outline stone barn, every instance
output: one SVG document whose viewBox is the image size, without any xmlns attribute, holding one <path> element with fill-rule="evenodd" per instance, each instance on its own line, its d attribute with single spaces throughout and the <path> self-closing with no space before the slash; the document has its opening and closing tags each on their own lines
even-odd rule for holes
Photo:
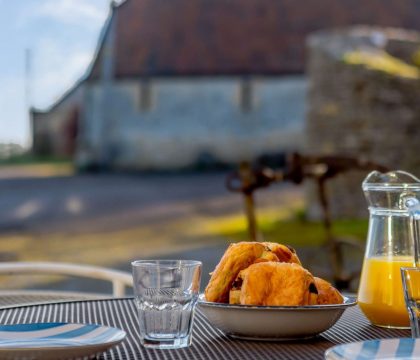
<svg viewBox="0 0 420 360">
<path fill-rule="evenodd" d="M 46 111 L 32 112 L 34 151 L 53 154 L 73 154 L 79 167 L 99 166 L 120 169 L 171 169 L 187 167 L 201 161 L 233 163 L 267 153 L 303 149 L 306 85 L 304 73 L 305 53 L 305 36 L 318 29 L 362 23 L 419 28 L 420 3 L 416 0 L 364 0 L 211 0 L 128 0 L 119 5 L 112 5 L 110 15 L 103 29 L 96 54 L 84 78 L 56 104 Z"/>
</svg>

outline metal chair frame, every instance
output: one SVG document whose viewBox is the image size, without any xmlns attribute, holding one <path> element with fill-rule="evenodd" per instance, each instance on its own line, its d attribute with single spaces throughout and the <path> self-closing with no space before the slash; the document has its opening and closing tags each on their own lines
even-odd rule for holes
<svg viewBox="0 0 420 360">
<path fill-rule="evenodd" d="M 113 287 L 113 297 L 124 297 L 126 287 L 132 287 L 133 285 L 131 274 L 122 271 L 110 269 L 102 267 L 69 263 L 47 262 L 4 262 L 0 264 L 0 275 L 15 275 L 24 274 L 59 275 L 74 276 L 86 278 L 102 280 L 111 282 Z"/>
</svg>

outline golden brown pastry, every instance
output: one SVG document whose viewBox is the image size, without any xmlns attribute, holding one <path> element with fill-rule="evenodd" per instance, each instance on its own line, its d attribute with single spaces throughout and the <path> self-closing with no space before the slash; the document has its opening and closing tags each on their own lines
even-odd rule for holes
<svg viewBox="0 0 420 360">
<path fill-rule="evenodd" d="M 280 261 L 276 254 L 266 247 L 266 249 L 259 258 L 258 258 L 253 262 L 255 263 L 271 261 L 278 262 Z"/>
<path fill-rule="evenodd" d="M 247 269 L 243 269 L 245 270 L 240 271 L 237 277 L 234 282 L 233 281 L 232 287 L 229 293 L 229 304 L 231 304 L 235 305 L 240 304 L 241 286 L 242 288 L 243 281 L 243 277 Z M 267 262 L 264 258 L 261 262 L 261 258 L 254 262 L 254 264 L 263 262 Z"/>
<path fill-rule="evenodd" d="M 342 296 L 338 290 L 333 287 L 330 283 L 320 278 L 316 277 L 315 278 L 315 284 L 317 288 L 318 292 L 318 296 L 317 303 L 322 305 L 327 304 L 342 304 L 344 300 Z"/>
<path fill-rule="evenodd" d="M 208 285 L 205 290 L 205 297 L 207 301 L 214 302 L 220 302 L 227 303 L 229 300 L 229 292 L 235 279 L 240 271 L 246 268 L 264 255 L 266 257 L 267 248 L 262 243 L 254 242 L 239 242 L 241 243 L 231 244 L 227 249 L 212 275 Z"/>
<path fill-rule="evenodd" d="M 235 304 L 275 306 L 300 306 L 320 304 L 328 304 L 343 303 L 343 298 L 338 291 L 323 279 L 315 278 L 305 269 L 300 264 L 300 260 L 293 249 L 282 244 L 266 242 L 241 242 L 229 246 L 216 268 L 205 291 L 205 297 L 207 301 Z"/>
<path fill-rule="evenodd" d="M 291 263 L 273 262 L 264 262 L 251 265 L 239 274 L 243 281 L 240 294 L 240 304 L 245 305 L 280 306 L 294 306 L 313 305 L 317 303 L 317 291 L 313 276 L 305 269 L 299 265 Z"/>
<path fill-rule="evenodd" d="M 275 253 L 278 258 L 280 262 L 295 263 L 300 265 L 301 263 L 294 249 L 288 246 L 281 244 L 269 242 L 264 242 L 263 244 L 269 248 L 273 253 Z"/>
<path fill-rule="evenodd" d="M 239 289 L 231 289 L 229 293 L 229 304 L 236 305 L 240 304 L 240 298 L 241 290 Z"/>
</svg>

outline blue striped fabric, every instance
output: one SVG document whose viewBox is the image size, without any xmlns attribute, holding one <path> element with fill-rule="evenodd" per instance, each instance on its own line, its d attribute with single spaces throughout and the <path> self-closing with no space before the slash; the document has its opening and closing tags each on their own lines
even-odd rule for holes
<svg viewBox="0 0 420 360">
<path fill-rule="evenodd" d="M 373 340 L 368 341 L 352 343 L 336 346 L 326 351 L 325 358 L 328 360 L 362 360 L 387 359 L 398 359 L 403 360 L 416 359 L 420 359 L 420 339 L 403 338 L 399 339 Z"/>
<path fill-rule="evenodd" d="M 379 350 L 380 340 L 375 340 L 371 341 L 368 341 L 364 342 L 361 350 L 359 355 L 358 355 L 356 359 L 359 360 L 364 360 L 367 355 L 369 359 L 375 359 Z"/>
<path fill-rule="evenodd" d="M 413 339 L 401 339 L 399 343 L 399 345 L 396 352 L 396 357 L 404 358 L 409 357 L 413 355 L 414 351 L 415 341 L 414 343 Z"/>
<path fill-rule="evenodd" d="M 64 325 L 66 323 L 39 323 L 37 324 L 23 324 L 0 326 L 0 331 L 11 332 L 22 332 L 38 330 L 43 330 L 48 329 L 55 328 L 58 326 Z"/>
<path fill-rule="evenodd" d="M 97 326 L 89 325 L 83 325 L 73 330 L 60 333 L 60 331 L 56 334 L 48 336 L 45 338 L 52 339 L 61 339 L 65 338 L 66 339 L 78 337 L 82 337 L 82 336 L 90 334 L 93 331 L 97 329 Z M 57 327 L 56 330 L 59 331 L 61 327 Z"/>
<path fill-rule="evenodd" d="M 125 336 L 125 332 L 116 328 L 97 325 L 87 324 L 55 323 L 35 323 L 31 324 L 0 325 L 0 349 L 20 347 L 18 348 L 54 347 L 77 346 L 86 346 L 102 344 L 122 340 Z"/>
</svg>

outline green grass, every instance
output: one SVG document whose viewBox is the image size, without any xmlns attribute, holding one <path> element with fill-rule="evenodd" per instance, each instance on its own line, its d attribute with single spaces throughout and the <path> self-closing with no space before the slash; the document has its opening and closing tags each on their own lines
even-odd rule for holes
<svg viewBox="0 0 420 360">
<path fill-rule="evenodd" d="M 325 232 L 322 223 L 317 221 L 306 221 L 298 215 L 293 218 L 288 220 L 275 220 L 268 218 L 260 217 L 258 222 L 260 230 L 265 241 L 285 243 L 297 247 L 318 246 L 325 243 Z M 366 238 L 368 226 L 368 220 L 353 219 L 351 220 L 337 220 L 333 222 L 333 234 L 340 237 L 351 237 L 363 242 Z M 243 241 L 248 240 L 248 235 L 246 229 L 232 231 L 226 231 L 222 234 L 233 241 Z"/>
<path fill-rule="evenodd" d="M 14 156 L 4 159 L 0 159 L 0 166 L 5 165 L 9 166 L 12 165 L 25 165 L 48 164 L 64 164 L 71 163 L 71 159 L 62 157 L 44 156 L 35 156 L 28 153 Z"/>
</svg>

